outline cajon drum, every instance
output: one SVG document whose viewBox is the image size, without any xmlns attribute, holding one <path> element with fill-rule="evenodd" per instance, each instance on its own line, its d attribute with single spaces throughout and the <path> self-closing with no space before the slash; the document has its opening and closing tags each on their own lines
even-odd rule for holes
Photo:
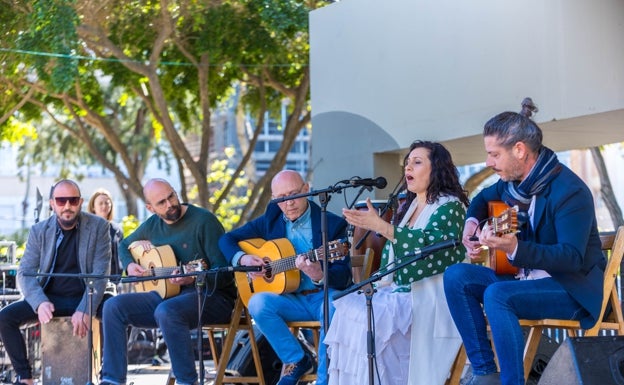
<svg viewBox="0 0 624 385">
<path fill-rule="evenodd" d="M 98 383 L 98 377 L 101 367 L 101 342 L 100 323 L 97 319 L 93 319 L 93 349 L 91 353 L 88 352 L 88 336 L 81 338 L 73 335 L 73 328 L 70 317 L 55 317 L 49 323 L 41 325 L 41 354 L 42 364 L 41 377 L 42 385 L 81 385 L 89 383 Z M 88 380 L 88 372 L 89 354 L 92 359 L 92 378 Z"/>
</svg>

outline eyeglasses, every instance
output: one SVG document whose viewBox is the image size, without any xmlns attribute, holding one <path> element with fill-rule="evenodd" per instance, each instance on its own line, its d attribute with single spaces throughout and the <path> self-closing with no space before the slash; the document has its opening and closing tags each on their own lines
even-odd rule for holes
<svg viewBox="0 0 624 385">
<path fill-rule="evenodd" d="M 291 191 L 284 195 L 285 194 L 281 194 L 277 196 L 272 196 L 272 199 L 278 199 L 283 198 L 289 196 L 295 195 L 301 193 L 301 192 L 306 184 L 304 183 L 296 190 Z M 285 201 L 283 202 L 279 202 L 282 203 L 287 202 L 289 201 Z"/>
<path fill-rule="evenodd" d="M 177 195 L 175 191 L 172 191 L 166 198 L 158 201 L 153 204 L 153 206 L 160 208 L 166 207 L 165 206 L 168 201 L 169 202 L 173 203 L 176 202 L 177 198 Z"/>
<path fill-rule="evenodd" d="M 54 198 L 57 206 L 65 206 L 67 202 L 69 202 L 71 206 L 75 206 L 79 204 L 81 197 L 56 197 Z"/>
</svg>

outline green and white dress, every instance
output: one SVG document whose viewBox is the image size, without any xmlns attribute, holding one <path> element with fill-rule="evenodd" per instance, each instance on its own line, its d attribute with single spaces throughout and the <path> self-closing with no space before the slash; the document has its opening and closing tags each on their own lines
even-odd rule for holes
<svg viewBox="0 0 624 385">
<path fill-rule="evenodd" d="M 448 266 L 464 261 L 465 249 L 461 246 L 454 249 L 442 250 L 415 262 L 381 279 L 372 300 L 375 319 L 375 335 L 376 357 L 379 376 L 383 385 L 426 384 L 443 385 L 461 341 L 449 313 L 444 295 L 441 275 Z M 366 316 L 365 296 L 353 293 L 333 302 L 336 309 L 325 340 L 330 358 L 329 385 L 363 384 L 368 383 L 368 364 L 366 342 Z M 417 207 L 417 201 L 412 203 L 403 219 L 395 229 L 395 240 L 385 242 L 380 270 L 390 266 L 401 257 L 414 253 L 417 249 L 451 238 L 461 238 L 465 217 L 465 207 L 455 197 L 442 197 L 432 204 L 427 204 L 412 227 L 405 227 Z"/>
</svg>

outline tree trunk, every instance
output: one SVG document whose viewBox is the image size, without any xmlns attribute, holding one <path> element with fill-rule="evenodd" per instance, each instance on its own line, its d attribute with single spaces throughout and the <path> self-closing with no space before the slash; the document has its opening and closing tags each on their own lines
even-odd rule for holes
<svg viewBox="0 0 624 385">
<path fill-rule="evenodd" d="M 589 149 L 592 156 L 600 179 L 600 188 L 601 196 L 607 208 L 612 220 L 615 229 L 624 224 L 624 220 L 622 215 L 622 211 L 615 196 L 601 151 L 599 147 L 593 147 Z"/>
</svg>

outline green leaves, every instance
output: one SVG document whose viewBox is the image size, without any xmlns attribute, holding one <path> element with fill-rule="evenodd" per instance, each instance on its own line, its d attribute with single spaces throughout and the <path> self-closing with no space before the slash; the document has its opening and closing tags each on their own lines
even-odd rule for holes
<svg viewBox="0 0 624 385">
<path fill-rule="evenodd" d="M 73 7 L 75 1 L 69 0 L 38 0 L 33 2 L 33 11 L 30 15 L 30 22 L 27 29 L 22 32 L 17 42 L 17 48 L 35 54 L 25 57 L 25 61 L 30 62 L 36 68 L 39 79 L 49 84 L 53 92 L 63 92 L 68 90 L 72 85 L 78 73 L 78 62 L 74 56 L 77 52 L 78 42 L 76 27 L 80 21 Z"/>
</svg>

